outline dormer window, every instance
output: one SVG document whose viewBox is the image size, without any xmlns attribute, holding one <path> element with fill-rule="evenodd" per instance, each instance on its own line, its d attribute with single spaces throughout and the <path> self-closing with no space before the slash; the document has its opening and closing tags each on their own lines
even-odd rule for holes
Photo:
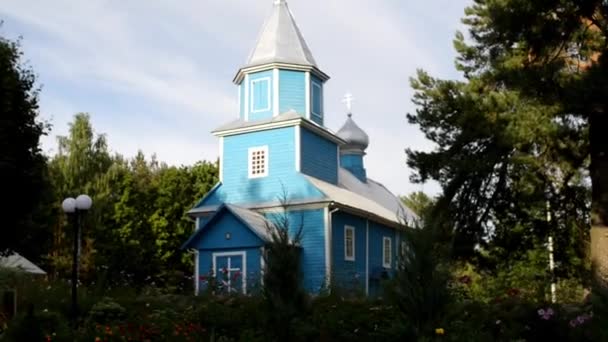
<svg viewBox="0 0 608 342">
<path fill-rule="evenodd" d="M 251 91 L 250 90 L 251 105 L 250 112 L 254 113 L 258 112 L 262 112 L 270 110 L 271 103 L 270 90 L 270 77 L 265 77 L 263 78 L 255 79 L 251 81 L 250 87 Z"/>
<path fill-rule="evenodd" d="M 268 174 L 268 146 L 262 146 L 260 147 L 253 147 L 248 149 L 249 156 L 248 160 L 249 164 L 249 173 L 248 171 L 249 178 L 257 178 L 266 177 Z"/>
</svg>

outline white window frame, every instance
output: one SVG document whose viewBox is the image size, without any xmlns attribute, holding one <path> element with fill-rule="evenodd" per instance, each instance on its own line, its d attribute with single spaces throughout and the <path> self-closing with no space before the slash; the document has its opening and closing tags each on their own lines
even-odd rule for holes
<svg viewBox="0 0 608 342">
<path fill-rule="evenodd" d="M 217 269 L 217 257 L 230 257 L 239 256 L 241 257 L 242 265 L 240 271 L 242 284 L 241 293 L 246 295 L 247 289 L 247 255 L 245 251 L 237 251 L 233 252 L 220 252 L 212 253 L 212 269 L 214 278 L 217 278 L 219 273 Z M 231 288 L 232 277 L 231 273 L 233 269 L 230 268 L 230 258 L 229 261 L 228 268 L 229 275 L 227 281 L 229 292 L 231 291 L 232 287 Z"/>
<path fill-rule="evenodd" d="M 264 77 L 260 78 L 254 79 L 250 81 L 250 103 L 250 113 L 255 113 L 262 112 L 270 110 L 272 105 L 271 100 L 271 86 L 270 77 Z M 267 82 L 267 101 L 268 105 L 266 108 L 260 109 L 255 109 L 255 103 L 254 99 L 255 99 L 254 95 L 255 83 L 259 83 L 257 82 Z"/>
<path fill-rule="evenodd" d="M 344 225 L 344 259 L 347 261 L 355 261 L 355 257 L 356 253 L 355 248 L 356 245 L 355 240 L 355 227 L 346 225 L 345 227 Z M 350 257 L 347 253 L 348 250 L 347 245 L 348 247 L 347 232 L 352 232 L 352 237 L 351 241 L 352 245 L 352 254 Z"/>
<path fill-rule="evenodd" d="M 383 237 L 382 250 L 382 259 L 383 267 L 386 268 L 391 268 L 392 266 L 392 239 L 389 237 Z M 387 252 L 386 246 L 388 241 L 388 255 L 387 256 Z M 388 256 L 388 264 L 387 261 L 387 257 Z"/>
<path fill-rule="evenodd" d="M 323 118 L 323 98 L 322 85 L 318 82 L 312 80 L 311 83 L 312 84 L 311 89 L 311 95 L 310 100 L 311 114 L 321 119 Z M 314 93 L 315 95 L 314 88 L 317 87 L 318 89 L 320 105 L 321 113 L 316 113 L 314 110 Z"/>
<path fill-rule="evenodd" d="M 248 148 L 248 178 L 260 178 L 268 176 L 269 160 L 268 145 L 252 147 Z M 253 175 L 252 160 L 254 152 L 258 152 L 261 151 L 264 153 L 264 173 L 254 174 Z"/>
</svg>

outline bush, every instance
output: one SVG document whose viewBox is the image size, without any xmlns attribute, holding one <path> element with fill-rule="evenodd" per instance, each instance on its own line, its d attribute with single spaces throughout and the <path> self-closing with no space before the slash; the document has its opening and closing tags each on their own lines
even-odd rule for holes
<svg viewBox="0 0 608 342">
<path fill-rule="evenodd" d="M 6 332 L 6 336 L 1 340 L 18 342 L 25 341 L 44 341 L 48 340 L 57 341 L 73 341 L 72 332 L 65 317 L 58 313 L 49 311 L 43 311 L 35 312 L 33 304 L 31 305 L 25 314 L 20 314 L 11 321 Z"/>
</svg>

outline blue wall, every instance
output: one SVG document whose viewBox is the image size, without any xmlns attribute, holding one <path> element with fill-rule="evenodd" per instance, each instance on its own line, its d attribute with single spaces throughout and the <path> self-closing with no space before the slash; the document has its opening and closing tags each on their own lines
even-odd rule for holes
<svg viewBox="0 0 608 342">
<path fill-rule="evenodd" d="M 315 122 L 320 125 L 323 125 L 324 117 L 324 102 L 323 104 L 324 99 L 323 90 L 324 86 L 322 81 L 314 75 L 311 75 L 310 93 L 311 99 L 310 107 L 311 111 L 311 120 Z M 313 82 L 321 86 L 320 92 L 313 91 Z M 320 116 L 314 115 L 315 108 L 317 108 L 317 112 L 320 109 Z"/>
<path fill-rule="evenodd" d="M 268 130 L 224 137 L 224 147 L 223 152 L 224 172 L 222 185 L 197 206 L 210 205 L 218 205 L 224 203 L 244 204 L 264 202 L 274 202 L 283 192 L 283 185 L 291 201 L 306 198 L 322 198 L 323 194 L 318 190 L 299 173 L 295 172 L 295 127 L 286 127 Z M 248 179 L 248 148 L 253 147 L 268 145 L 269 161 L 268 177 Z"/>
<path fill-rule="evenodd" d="M 270 71 L 266 71 L 255 73 L 249 74 L 249 88 L 247 96 L 249 96 L 249 111 L 248 120 L 252 121 L 269 118 L 273 117 L 273 70 L 268 70 Z M 268 101 L 268 110 L 260 111 L 254 113 L 252 110 L 255 103 L 255 98 L 252 98 L 253 92 L 253 85 L 255 80 L 259 80 L 267 77 L 269 81 L 267 86 L 269 94 L 269 98 L 267 100 L 265 97 L 264 101 Z"/>
<path fill-rule="evenodd" d="M 290 110 L 294 110 L 301 115 L 305 115 L 305 73 L 299 71 L 279 70 L 279 106 L 280 108 L 279 113 L 284 113 Z"/>
<path fill-rule="evenodd" d="M 363 165 L 363 156 L 360 154 L 341 154 L 340 159 L 340 166 L 346 169 L 363 182 L 367 182 L 366 171 Z"/>
<path fill-rule="evenodd" d="M 313 133 L 302 127 L 300 132 L 301 138 L 301 172 L 333 184 L 338 184 L 338 151 L 336 144 L 328 140 Z"/>
<path fill-rule="evenodd" d="M 354 290 L 365 291 L 366 263 L 366 219 L 339 211 L 332 214 L 332 252 L 333 256 L 332 275 L 332 280 L 337 287 L 349 291 Z M 344 241 L 344 232 L 346 224 L 355 228 L 355 261 L 351 261 L 345 260 Z"/>
<path fill-rule="evenodd" d="M 224 210 L 211 220 L 211 221 L 200 233 L 199 237 L 193 243 L 193 247 L 198 250 L 211 249 L 226 249 L 246 247 L 258 247 L 262 245 L 263 241 L 238 219 L 227 210 Z M 227 232 L 231 234 L 231 239 L 227 240 L 225 237 Z"/>
<path fill-rule="evenodd" d="M 370 258 L 369 265 L 370 274 L 371 278 L 380 274 L 377 272 L 385 272 L 386 276 L 391 277 L 395 270 L 397 250 L 396 247 L 396 232 L 395 230 L 374 222 L 370 221 L 369 236 L 369 256 Z M 382 255 L 383 251 L 383 237 L 390 237 L 392 240 L 392 246 L 391 251 L 392 253 L 391 268 L 384 268 L 383 265 Z M 374 296 L 380 294 L 382 285 L 381 280 L 376 278 L 376 279 L 370 279 L 370 295 Z"/>
</svg>

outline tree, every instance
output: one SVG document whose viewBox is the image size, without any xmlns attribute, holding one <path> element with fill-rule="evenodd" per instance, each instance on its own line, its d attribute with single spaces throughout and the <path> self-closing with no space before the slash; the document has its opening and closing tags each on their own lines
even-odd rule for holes
<svg viewBox="0 0 608 342">
<path fill-rule="evenodd" d="M 100 180 L 110 167 L 113 161 L 109 154 L 105 137 L 98 134 L 96 138 L 88 113 L 79 113 L 74 116 L 74 120 L 70 125 L 69 136 L 58 136 L 58 153 L 54 156 L 49 165 L 52 180 L 55 191 L 55 200 L 54 211 L 58 218 L 54 231 L 54 247 L 50 258 L 57 272 L 68 272 L 71 262 L 71 244 L 69 231 L 74 228 L 70 226 L 60 207 L 62 200 L 68 197 L 75 197 L 81 194 L 87 194 L 92 197 L 94 203 L 84 219 L 83 234 L 82 270 L 86 280 L 87 275 L 94 267 L 93 252 L 93 241 L 97 231 L 102 229 L 100 218 L 107 209 L 104 205 L 104 201 L 98 194 L 104 191 L 103 184 Z"/>
<path fill-rule="evenodd" d="M 501 246 L 495 252 L 506 251 L 501 257 L 524 258 L 527 251 L 546 241 L 548 235 L 553 235 L 557 240 L 563 274 L 581 273 L 588 224 L 589 192 L 585 180 L 589 143 L 585 122 L 572 115 L 565 115 L 561 104 L 552 99 L 528 96 L 525 89 L 539 89 L 539 75 L 529 76 L 522 64 L 530 55 L 512 53 L 518 45 L 512 41 L 502 49 L 480 43 L 481 37 L 487 34 L 500 42 L 508 38 L 491 36 L 495 33 L 488 25 L 488 13 L 478 8 L 478 15 L 464 21 L 471 27 L 471 37 L 478 45 L 468 45 L 461 33 L 456 36 L 455 45 L 458 52 L 457 66 L 464 76 L 464 81 L 438 80 L 421 71 L 412 82 L 415 93 L 413 100 L 417 107 L 416 113 L 408 115 L 409 122 L 420 125 L 427 138 L 436 143 L 436 149 L 430 152 L 408 151 L 408 163 L 416 172 L 414 181 L 436 180 L 443 186 L 443 193 L 431 216 L 453 221 L 455 229 L 454 252 L 461 256 L 475 254 L 475 247 Z M 507 1 L 476 1 L 480 8 L 487 4 L 508 3 L 514 8 L 526 7 L 529 2 Z M 546 220 L 548 201 L 554 218 L 550 226 Z M 514 80 L 521 82 L 529 77 L 537 83 L 514 85 Z M 515 15 L 511 20 L 511 25 L 526 19 Z"/>
<path fill-rule="evenodd" d="M 38 96 L 39 92 L 34 72 L 20 60 L 24 57 L 19 42 L 10 41 L 0 36 L 0 177 L 3 182 L 3 193 L 6 201 L 3 201 L 3 219 L 0 243 L 0 253 L 16 250 L 36 260 L 38 259 L 36 253 L 24 253 L 22 249 L 32 243 L 42 242 L 39 237 L 48 235 L 47 226 L 38 224 L 41 215 L 40 206 L 49 187 L 46 171 L 46 160 L 40 149 L 40 136 L 46 134 L 47 127 L 39 118 Z"/>
<path fill-rule="evenodd" d="M 591 255 L 596 267 L 596 279 L 608 286 L 608 185 L 608 139 L 604 136 L 608 123 L 608 104 L 606 100 L 608 86 L 608 2 L 601 0 L 575 1 L 559 0 L 540 1 L 503 0 L 477 0 L 474 6 L 467 10 L 467 17 L 464 22 L 469 25 L 474 44 L 470 47 L 460 44 L 464 54 L 461 60 L 463 70 L 469 74 L 482 74 L 484 70 L 492 70 L 489 76 L 497 83 L 520 92 L 523 99 L 553 108 L 554 119 L 573 122 L 573 133 L 585 139 L 573 163 L 580 163 L 581 159 L 589 157 L 590 161 L 587 165 L 592 185 L 591 200 Z"/>
<path fill-rule="evenodd" d="M 293 338 L 292 326 L 295 318 L 304 313 L 307 296 L 302 284 L 301 253 L 300 247 L 303 231 L 303 221 L 296 222 L 293 215 L 288 212 L 288 198 L 287 193 L 284 188 L 280 200 L 282 207 L 282 211 L 272 216 L 267 228 L 271 240 L 266 245 L 263 257 L 265 266 L 263 272 L 263 296 L 269 315 L 270 324 L 278 341 L 287 341 Z"/>
<path fill-rule="evenodd" d="M 413 192 L 406 196 L 402 196 L 401 199 L 404 205 L 411 209 L 417 216 L 423 220 L 431 211 L 434 204 L 435 200 L 422 191 Z"/>
</svg>

